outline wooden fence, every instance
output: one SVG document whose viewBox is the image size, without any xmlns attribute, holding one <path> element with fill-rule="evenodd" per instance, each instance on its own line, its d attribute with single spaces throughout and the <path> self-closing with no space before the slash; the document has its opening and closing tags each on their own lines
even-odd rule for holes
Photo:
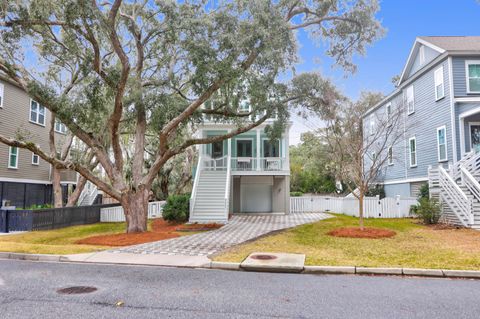
<svg viewBox="0 0 480 319">
<path fill-rule="evenodd" d="M 125 222 L 125 217 L 123 209 L 121 206 L 116 206 L 114 207 L 102 208 L 100 214 L 100 222 Z M 166 201 L 158 201 L 156 202 L 150 202 L 148 208 L 148 219 L 156 218 L 160 218 L 162 215 L 162 208 Z"/>
<path fill-rule="evenodd" d="M 0 232 L 19 231 L 44 230 L 62 228 L 70 226 L 96 223 L 100 221 L 100 212 L 102 208 L 109 207 L 112 205 L 94 205 L 90 206 L 83 206 L 73 207 L 55 208 L 35 210 L 0 210 Z"/>
<path fill-rule="evenodd" d="M 305 212 L 335 212 L 358 217 L 358 200 L 353 197 L 339 197 L 317 196 L 310 196 L 306 197 L 290 197 L 290 212 L 294 213 Z M 394 198 L 388 197 L 381 199 L 378 197 L 365 197 L 364 202 L 364 217 L 369 218 L 400 218 L 409 217 L 410 206 L 417 204 L 417 199 L 412 197 L 403 197 L 398 196 Z"/>
</svg>

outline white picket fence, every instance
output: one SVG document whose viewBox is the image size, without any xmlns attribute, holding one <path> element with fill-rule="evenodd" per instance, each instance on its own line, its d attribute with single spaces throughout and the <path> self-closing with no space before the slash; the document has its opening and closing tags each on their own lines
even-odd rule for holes
<svg viewBox="0 0 480 319">
<path fill-rule="evenodd" d="M 114 207 L 102 208 L 100 214 L 100 222 L 125 222 L 125 217 L 123 209 L 121 206 L 116 206 Z M 148 208 L 148 219 L 159 218 L 162 216 L 162 208 L 166 201 L 158 201 L 156 202 L 150 202 Z"/>
<path fill-rule="evenodd" d="M 290 212 L 294 213 L 305 212 L 324 212 L 328 211 L 358 217 L 358 201 L 356 198 L 320 196 L 304 196 L 300 197 L 290 197 Z M 400 218 L 409 217 L 410 206 L 417 204 L 417 199 L 412 197 L 403 197 L 398 196 L 395 198 L 388 197 L 381 199 L 378 197 L 365 197 L 364 202 L 364 217 L 369 218 Z"/>
</svg>

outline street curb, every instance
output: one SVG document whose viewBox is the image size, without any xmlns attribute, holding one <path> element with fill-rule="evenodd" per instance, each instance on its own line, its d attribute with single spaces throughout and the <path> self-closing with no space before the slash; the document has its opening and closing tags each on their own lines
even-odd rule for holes
<svg viewBox="0 0 480 319">
<path fill-rule="evenodd" d="M 304 266 L 304 268 L 303 273 L 308 274 L 355 274 L 355 267 L 353 266 Z"/>
<path fill-rule="evenodd" d="M 456 278 L 480 279 L 480 271 L 468 270 L 453 270 L 433 269 L 411 268 L 389 268 L 367 267 L 345 266 L 304 266 L 301 274 L 308 274 L 312 275 L 319 274 L 346 274 L 369 275 L 413 276 L 418 277 Z M 14 253 L 0 252 L 0 259 L 7 259 L 33 261 L 50 262 L 78 262 L 83 263 L 80 261 L 71 261 L 68 257 L 61 255 L 35 254 Z M 202 267 L 168 266 L 168 267 L 189 268 L 197 268 L 223 270 L 238 271 L 245 271 L 240 267 L 241 263 L 213 261 Z M 269 271 L 269 266 L 262 266 L 262 272 Z M 272 267 L 271 272 L 279 272 L 279 267 Z M 98 264 L 119 264 L 113 263 L 99 262 Z M 290 270 L 283 272 L 293 274 Z M 142 264 L 130 264 L 139 266 Z M 148 266 L 156 266 L 151 264 Z M 157 266 L 167 267 L 162 265 Z"/>
</svg>

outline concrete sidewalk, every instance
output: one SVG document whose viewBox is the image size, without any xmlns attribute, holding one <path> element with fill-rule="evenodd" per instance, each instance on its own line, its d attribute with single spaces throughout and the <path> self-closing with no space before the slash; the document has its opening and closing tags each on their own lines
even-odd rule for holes
<svg viewBox="0 0 480 319">
<path fill-rule="evenodd" d="M 210 268 L 211 260 L 205 256 L 168 255 L 152 254 L 138 254 L 122 252 L 118 252 L 114 253 L 106 251 L 95 253 L 78 254 L 70 255 L 65 255 L 60 257 L 60 261 L 95 263 L 127 264 L 130 265 L 143 265 L 166 266 L 179 267 L 202 268 Z"/>
</svg>

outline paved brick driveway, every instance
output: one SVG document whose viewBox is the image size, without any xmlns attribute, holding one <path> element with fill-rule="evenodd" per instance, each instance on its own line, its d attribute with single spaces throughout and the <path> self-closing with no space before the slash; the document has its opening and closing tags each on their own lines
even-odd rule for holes
<svg viewBox="0 0 480 319">
<path fill-rule="evenodd" d="M 254 215 L 248 216 L 236 215 L 231 218 L 228 224 L 221 228 L 216 230 L 198 234 L 143 244 L 121 248 L 116 250 L 112 250 L 113 253 L 117 252 L 143 254 L 185 255 L 194 256 L 206 256 L 211 255 L 233 246 L 276 230 L 280 230 L 318 221 L 331 217 L 330 215 L 323 213 L 293 213 L 288 215 Z"/>
</svg>

